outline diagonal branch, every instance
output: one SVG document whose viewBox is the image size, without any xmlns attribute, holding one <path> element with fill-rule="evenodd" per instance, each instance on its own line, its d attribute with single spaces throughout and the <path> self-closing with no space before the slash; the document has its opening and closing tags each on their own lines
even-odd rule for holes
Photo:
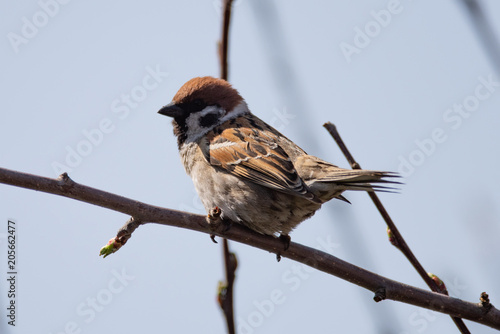
<svg viewBox="0 0 500 334">
<path fill-rule="evenodd" d="M 481 42 L 486 53 L 497 72 L 497 74 L 500 74 L 500 46 L 498 38 L 495 33 L 492 23 L 486 14 L 484 7 L 480 1 L 476 0 L 461 0 L 466 9 L 471 21 L 471 24 L 476 32 L 478 38 Z"/>
<path fill-rule="evenodd" d="M 235 223 L 229 230 L 222 230 L 213 231 L 208 224 L 204 216 L 158 207 L 76 183 L 65 174 L 57 179 L 53 179 L 0 168 L 0 183 L 41 191 L 74 199 L 127 214 L 143 224 L 153 223 L 184 228 L 208 234 L 212 234 L 274 253 L 304 264 L 362 287 L 375 293 L 375 301 L 388 299 L 417 306 L 484 324 L 496 329 L 500 329 L 500 311 L 490 304 L 486 294 L 482 294 L 480 303 L 473 303 L 407 285 L 381 276 L 351 264 L 324 252 L 299 244 L 291 242 L 287 251 L 283 251 L 282 241 L 276 238 L 259 234 Z"/>
<path fill-rule="evenodd" d="M 432 291 L 443 293 L 439 286 L 425 270 L 411 250 L 383 205 L 375 192 L 367 192 L 386 223 L 395 240 L 393 244 L 395 246 L 403 253 Z M 355 160 L 346 146 L 337 130 L 335 125 L 327 121 L 324 126 L 334 139 L 349 163 L 352 169 L 361 169 L 361 167 Z M 465 334 L 470 333 L 462 319 L 453 316 L 452 319 L 461 332 Z"/>
</svg>

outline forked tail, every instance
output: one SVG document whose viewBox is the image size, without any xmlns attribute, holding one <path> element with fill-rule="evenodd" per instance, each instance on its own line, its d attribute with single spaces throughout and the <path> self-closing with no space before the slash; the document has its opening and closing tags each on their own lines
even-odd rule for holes
<svg viewBox="0 0 500 334">
<path fill-rule="evenodd" d="M 394 180 L 394 179 L 399 177 L 398 173 L 367 170 L 340 170 L 329 175 L 332 177 L 323 179 L 320 182 L 335 182 L 339 187 L 339 189 L 346 190 L 366 191 L 389 192 L 396 192 L 400 189 L 394 186 L 402 183 Z"/>
</svg>

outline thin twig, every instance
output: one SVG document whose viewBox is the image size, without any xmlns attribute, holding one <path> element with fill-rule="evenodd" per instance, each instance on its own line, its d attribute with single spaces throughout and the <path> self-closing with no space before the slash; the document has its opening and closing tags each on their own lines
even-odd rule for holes
<svg viewBox="0 0 500 334">
<path fill-rule="evenodd" d="M 500 75 L 500 42 L 495 34 L 493 26 L 491 22 L 487 16 L 483 7 L 485 7 L 477 0 L 461 0 L 465 6 L 467 12 L 470 18 L 473 27 L 478 37 L 481 42 L 486 53 L 489 57 L 491 62 L 496 70 L 498 75 Z"/>
<path fill-rule="evenodd" d="M 222 284 L 222 288 L 223 294 L 219 288 L 219 302 L 226 319 L 227 329 L 229 334 L 234 334 L 235 332 L 234 312 L 233 303 L 233 291 L 236 267 L 236 255 L 230 251 L 228 239 L 223 239 L 223 253 L 225 269 L 226 282 Z M 232 0 L 224 0 L 223 7 L 222 34 L 221 40 L 219 43 L 220 77 L 227 81 L 228 79 L 228 56 L 229 34 L 230 20 L 231 16 Z"/>
<path fill-rule="evenodd" d="M 118 231 L 116 236 L 108 241 L 108 242 L 105 246 L 100 249 L 99 255 L 105 258 L 119 250 L 130 238 L 132 234 L 142 223 L 142 222 L 132 216 Z M 67 174 L 63 174 L 63 177 L 68 177 Z"/>
<path fill-rule="evenodd" d="M 188 213 L 154 206 L 104 191 L 79 184 L 73 181 L 66 175 L 57 179 L 53 179 L 0 168 L 0 183 L 12 185 L 67 197 L 123 213 L 133 217 L 142 224 L 154 223 L 188 229 L 208 234 L 212 234 L 261 249 L 288 258 L 355 284 L 376 293 L 376 298 L 398 301 L 477 322 L 500 330 L 500 311 L 493 306 L 483 292 L 481 303 L 473 303 L 411 286 L 378 275 L 344 261 L 329 254 L 291 241 L 287 251 L 283 253 L 283 244 L 280 239 L 260 234 L 249 229 L 239 224 L 233 224 L 231 228 L 214 230 L 208 223 L 205 216 Z"/>
<path fill-rule="evenodd" d="M 219 293 L 219 299 L 220 305 L 224 313 L 226 320 L 228 331 L 230 333 L 235 333 L 234 313 L 233 302 L 233 295 L 234 287 L 235 273 L 237 266 L 237 262 L 235 253 L 229 251 L 229 242 L 225 237 L 223 240 L 223 253 L 226 278 L 225 276 L 226 281 L 223 285 L 224 290 L 223 294 Z"/>
<path fill-rule="evenodd" d="M 232 4 L 232 0 L 224 0 L 223 7 L 222 35 L 221 41 L 219 43 L 220 74 L 220 77 L 225 80 L 228 80 L 228 58 L 229 30 L 231 14 Z"/>
<path fill-rule="evenodd" d="M 442 291 L 434 280 L 430 277 L 411 250 L 386 210 L 376 193 L 372 192 L 368 192 L 368 194 L 394 236 L 395 241 L 394 245 L 401 251 L 413 266 L 432 291 L 442 293 Z M 361 166 L 355 160 L 346 146 L 337 130 L 335 125 L 327 121 L 324 126 L 334 139 L 342 152 L 351 166 L 352 169 L 361 169 Z M 452 317 L 452 319 L 461 332 L 465 334 L 470 333 L 461 318 Z"/>
</svg>

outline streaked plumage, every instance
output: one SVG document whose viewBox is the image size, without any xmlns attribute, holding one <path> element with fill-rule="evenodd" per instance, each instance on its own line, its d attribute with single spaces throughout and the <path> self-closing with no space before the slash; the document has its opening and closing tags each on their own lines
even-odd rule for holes
<svg viewBox="0 0 500 334">
<path fill-rule="evenodd" d="M 226 81 L 209 77 L 193 78 L 182 86 L 170 104 L 161 109 L 159 113 L 173 117 L 174 132 L 177 137 L 180 154 L 186 171 L 191 177 L 203 204 L 208 212 L 217 206 L 221 209 L 223 217 L 246 226 L 260 233 L 271 235 L 287 235 L 302 221 L 312 216 L 321 205 L 333 198 L 345 200 L 340 194 L 346 190 L 382 190 L 386 187 L 373 185 L 370 183 L 387 182 L 383 178 L 396 176 L 392 173 L 363 170 L 349 170 L 341 168 L 308 154 L 279 132 L 252 114 L 238 92 L 229 85 Z"/>
</svg>

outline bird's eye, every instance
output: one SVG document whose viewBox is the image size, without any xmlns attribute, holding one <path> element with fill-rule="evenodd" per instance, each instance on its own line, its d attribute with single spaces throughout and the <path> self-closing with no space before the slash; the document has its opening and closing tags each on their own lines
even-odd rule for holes
<svg viewBox="0 0 500 334">
<path fill-rule="evenodd" d="M 195 112 L 203 110 L 206 106 L 206 104 L 203 100 L 199 99 L 196 99 L 189 103 L 188 107 L 188 111 L 191 112 Z"/>
<path fill-rule="evenodd" d="M 199 119 L 199 125 L 206 128 L 216 124 L 219 120 L 219 115 L 214 113 L 210 113 L 204 116 Z"/>
</svg>

